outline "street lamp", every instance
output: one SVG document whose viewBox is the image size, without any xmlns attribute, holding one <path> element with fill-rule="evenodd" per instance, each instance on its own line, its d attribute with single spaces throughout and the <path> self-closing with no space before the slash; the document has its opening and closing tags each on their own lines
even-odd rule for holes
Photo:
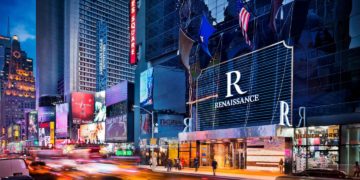
<svg viewBox="0 0 360 180">
<path fill-rule="evenodd" d="M 151 137 L 153 140 L 154 138 L 154 111 L 150 111 L 142 107 L 135 105 L 133 105 L 133 108 L 138 108 L 145 111 L 147 113 L 151 115 L 151 123 L 152 127 L 151 134 L 152 132 Z M 151 148 L 152 164 L 155 164 L 156 159 L 154 157 L 154 148 Z M 153 168 L 156 168 L 154 167 L 156 166 L 152 165 Z"/>
</svg>

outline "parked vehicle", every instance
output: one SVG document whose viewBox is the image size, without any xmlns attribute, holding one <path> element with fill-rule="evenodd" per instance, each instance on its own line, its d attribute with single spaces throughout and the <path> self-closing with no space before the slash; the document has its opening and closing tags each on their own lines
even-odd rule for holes
<svg viewBox="0 0 360 180">
<path fill-rule="evenodd" d="M 309 169 L 299 173 L 295 173 L 291 175 L 284 176 L 280 176 L 275 179 L 278 180 L 306 180 L 313 179 L 320 180 L 339 179 L 352 179 L 352 178 L 348 176 L 345 172 L 337 170 L 329 169 Z"/>
<path fill-rule="evenodd" d="M 11 159 L 7 158 L 8 159 L 0 159 L 0 178 L 5 178 L 15 176 L 29 176 L 29 171 L 27 166 L 25 160 L 19 158 L 15 158 Z"/>
</svg>

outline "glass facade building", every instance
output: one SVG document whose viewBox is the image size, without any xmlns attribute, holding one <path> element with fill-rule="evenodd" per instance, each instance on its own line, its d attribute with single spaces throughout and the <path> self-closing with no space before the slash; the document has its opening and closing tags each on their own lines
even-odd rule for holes
<svg viewBox="0 0 360 180">
<path fill-rule="evenodd" d="M 352 171 L 352 164 L 359 160 L 356 154 L 357 150 L 357 134 L 360 117 L 358 113 L 360 100 L 358 91 L 359 85 L 359 65 L 356 60 L 360 58 L 358 51 L 360 39 L 357 28 L 360 18 L 358 1 L 319 1 L 315 0 L 303 1 L 244 1 L 245 7 L 251 15 L 247 34 L 252 42 L 252 46 L 247 45 L 239 27 L 239 17 L 236 0 L 200 1 L 190 1 L 180 1 L 180 26 L 191 38 L 198 41 L 201 15 L 205 14 L 210 23 L 215 27 L 216 31 L 210 38 L 209 49 L 213 55 L 211 59 L 198 47 L 199 43 L 194 44 L 190 58 L 191 70 L 200 74 L 200 69 L 206 69 L 211 68 L 239 56 L 241 61 L 258 61 L 260 57 L 251 59 L 243 58 L 245 53 L 252 53 L 252 56 L 258 56 L 257 52 L 279 41 L 283 41 L 294 49 L 293 59 L 291 119 L 295 134 L 289 136 L 292 140 L 285 139 L 285 154 L 281 155 L 285 158 L 285 168 L 287 172 L 303 170 L 307 168 L 331 168 L 344 170 L 348 172 Z M 221 157 L 221 166 L 226 167 L 226 162 L 230 160 L 229 167 L 236 167 L 253 168 L 255 163 L 270 167 L 277 166 L 278 161 L 263 160 L 263 162 L 254 161 L 253 141 L 251 135 L 242 140 L 231 139 L 231 132 L 227 137 L 212 136 L 211 130 L 232 130 L 219 126 L 222 122 L 218 118 L 209 117 L 200 121 L 196 131 L 212 138 L 204 139 L 198 138 L 196 146 L 196 152 L 201 154 L 202 149 L 209 154 L 208 159 L 214 158 L 219 159 L 217 152 L 227 152 L 229 157 Z M 252 127 L 253 125 L 239 121 L 234 126 Z M 260 66 L 254 66 L 256 74 L 264 73 Z M 185 135 L 183 140 L 191 140 L 191 133 Z M 205 131 L 200 127 L 205 123 L 210 131 Z M 273 140 L 273 136 L 268 137 L 258 137 L 258 142 L 265 138 Z M 247 162 L 237 165 L 242 158 Z M 208 121 L 220 121 L 211 125 Z M 237 141 L 243 144 L 236 148 Z M 270 126 L 279 122 L 271 121 Z M 262 117 L 265 121 L 270 117 Z M 243 152 L 245 156 L 237 156 Z M 272 58 L 269 53 L 269 62 Z M 199 97 L 192 98 L 198 101 Z M 287 158 L 290 152 L 292 157 Z M 252 87 L 256 87 L 257 81 Z M 267 145 L 263 143 L 257 144 Z"/>
</svg>

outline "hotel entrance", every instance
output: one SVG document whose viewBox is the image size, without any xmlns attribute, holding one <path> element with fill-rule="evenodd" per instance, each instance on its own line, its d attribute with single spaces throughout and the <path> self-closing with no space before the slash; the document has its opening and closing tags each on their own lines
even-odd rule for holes
<svg viewBox="0 0 360 180">
<path fill-rule="evenodd" d="M 214 158 L 218 163 L 218 168 L 222 168 L 245 169 L 246 154 L 246 150 L 245 148 L 246 146 L 243 139 L 239 140 L 233 139 L 224 139 L 226 140 L 222 140 L 204 141 L 200 142 L 199 150 L 200 158 L 199 156 L 200 162 L 200 166 L 211 166 L 211 163 Z"/>
<path fill-rule="evenodd" d="M 179 133 L 179 139 L 180 143 L 192 145 L 187 148 L 183 155 L 180 152 L 180 158 L 188 159 L 191 154 L 191 158 L 187 161 L 192 162 L 197 156 L 199 159 L 199 163 L 200 167 L 211 167 L 211 164 L 214 159 L 217 161 L 219 169 L 241 169 L 279 172 L 279 162 L 283 160 L 284 171 L 286 173 L 291 171 L 292 163 L 292 141 L 291 134 L 294 130 L 289 128 L 285 128 L 274 125 L 269 125 L 269 126 L 237 128 L 203 131 L 184 133 Z M 184 143 L 189 141 L 192 143 Z M 251 135 L 250 137 L 245 135 Z"/>
</svg>

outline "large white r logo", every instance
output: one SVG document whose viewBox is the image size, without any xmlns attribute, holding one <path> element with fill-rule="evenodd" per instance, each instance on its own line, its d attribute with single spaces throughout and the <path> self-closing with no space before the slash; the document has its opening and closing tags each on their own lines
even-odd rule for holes
<svg viewBox="0 0 360 180">
<path fill-rule="evenodd" d="M 239 71 L 231 71 L 227 73 L 226 72 L 227 78 L 227 93 L 226 98 L 231 97 L 234 95 L 231 92 L 231 86 L 234 86 L 238 94 L 242 95 L 243 94 L 247 93 L 247 91 L 244 91 L 246 92 L 241 91 L 240 87 L 237 83 L 240 81 L 241 75 Z M 231 82 L 231 77 L 233 73 L 236 75 L 236 80 L 233 82 Z"/>
</svg>

